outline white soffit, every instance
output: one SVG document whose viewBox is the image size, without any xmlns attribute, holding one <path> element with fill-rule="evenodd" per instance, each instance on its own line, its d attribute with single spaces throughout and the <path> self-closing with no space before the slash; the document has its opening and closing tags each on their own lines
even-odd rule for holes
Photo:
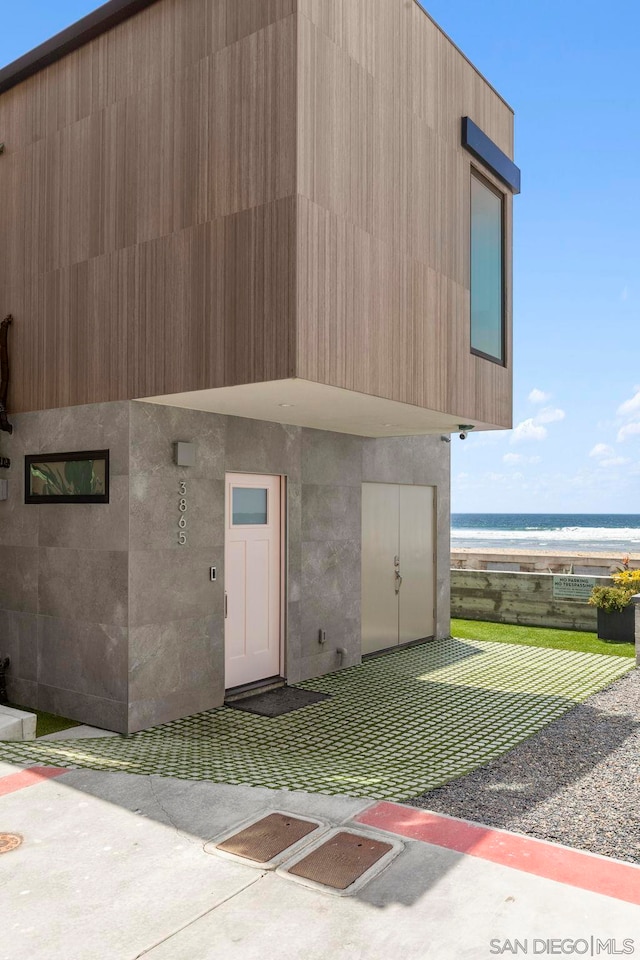
<svg viewBox="0 0 640 960">
<path fill-rule="evenodd" d="M 368 437 L 386 437 L 456 432 L 460 418 L 407 404 L 296 378 L 153 397 L 141 398 L 145 402 L 155 403 L 259 420 L 275 422 Z"/>
</svg>

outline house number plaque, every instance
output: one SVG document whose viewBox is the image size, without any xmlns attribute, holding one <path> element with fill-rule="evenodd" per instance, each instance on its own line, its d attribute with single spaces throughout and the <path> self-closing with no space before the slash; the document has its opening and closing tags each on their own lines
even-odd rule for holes
<svg viewBox="0 0 640 960">
<path fill-rule="evenodd" d="M 178 543 L 184 546 L 187 542 L 187 519 L 186 515 L 187 507 L 187 501 L 186 497 L 187 489 L 186 481 L 180 481 L 179 486 L 179 490 L 180 496 L 179 503 L 178 538 Z"/>
</svg>

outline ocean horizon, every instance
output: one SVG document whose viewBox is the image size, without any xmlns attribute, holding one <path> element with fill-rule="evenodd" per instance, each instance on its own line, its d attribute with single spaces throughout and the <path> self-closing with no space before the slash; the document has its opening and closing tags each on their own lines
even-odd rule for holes
<svg viewBox="0 0 640 960">
<path fill-rule="evenodd" d="M 451 519 L 451 549 L 511 549 L 519 551 L 593 552 L 624 556 L 628 554 L 640 554 L 640 514 L 631 514 L 479 513 L 453 513 Z"/>
</svg>

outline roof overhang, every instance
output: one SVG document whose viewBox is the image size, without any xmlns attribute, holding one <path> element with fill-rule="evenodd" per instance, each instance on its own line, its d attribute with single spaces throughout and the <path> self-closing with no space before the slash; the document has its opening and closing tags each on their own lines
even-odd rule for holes
<svg viewBox="0 0 640 960">
<path fill-rule="evenodd" d="M 264 421 L 268 421 L 366 437 L 383 437 L 457 433 L 464 417 L 432 410 L 413 405 L 297 378 L 159 396 L 139 398 L 148 402 Z M 476 422 L 471 425 L 476 429 L 505 429 L 498 426 Z"/>
<path fill-rule="evenodd" d="M 154 4 L 158 0 L 110 0 L 97 9 L 13 62 L 0 70 L 0 94 L 6 91 L 99 36 L 139 12 Z"/>
</svg>

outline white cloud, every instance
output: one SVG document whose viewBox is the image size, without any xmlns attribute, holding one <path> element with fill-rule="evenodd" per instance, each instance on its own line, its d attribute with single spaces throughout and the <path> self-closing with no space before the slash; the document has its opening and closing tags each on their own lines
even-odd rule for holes
<svg viewBox="0 0 640 960">
<path fill-rule="evenodd" d="M 494 487 L 503 486 L 506 488 L 513 488 L 514 484 L 518 485 L 524 482 L 525 478 L 523 474 L 519 472 L 512 473 L 486 472 L 482 477 L 482 481 L 488 483 Z"/>
<path fill-rule="evenodd" d="M 622 466 L 630 463 L 632 461 L 628 458 L 619 456 L 617 457 L 613 457 L 601 460 L 599 464 L 602 467 L 608 468 L 613 467 Z"/>
<path fill-rule="evenodd" d="M 600 443 L 595 445 L 588 455 L 591 457 L 600 458 L 613 456 L 614 452 L 613 448 L 605 443 Z"/>
<path fill-rule="evenodd" d="M 521 464 L 536 464 L 541 461 L 541 457 L 537 456 L 532 456 L 528 457 L 522 454 L 508 453 L 503 456 L 503 462 L 510 465 Z"/>
<path fill-rule="evenodd" d="M 640 434 L 640 422 L 630 422 L 619 429 L 617 436 L 618 442 L 622 442 L 634 435 Z"/>
<path fill-rule="evenodd" d="M 533 388 L 528 397 L 529 401 L 535 404 L 546 403 L 551 397 L 551 395 L 542 391 L 537 388 Z"/>
<path fill-rule="evenodd" d="M 538 413 L 534 419 L 535 425 L 556 422 L 565 419 L 565 411 L 559 408 L 545 407 Z"/>
<path fill-rule="evenodd" d="M 510 442 L 513 444 L 519 442 L 531 440 L 542 441 L 547 437 L 547 431 L 545 427 L 535 423 L 533 418 L 528 418 L 517 425 L 513 430 Z"/>
<path fill-rule="evenodd" d="M 545 424 L 557 422 L 565 418 L 565 411 L 558 408 L 548 407 L 544 407 L 533 417 L 520 422 L 515 428 L 512 433 L 510 440 L 511 444 L 531 440 L 542 441 L 548 436 Z"/>
<path fill-rule="evenodd" d="M 609 468 L 626 465 L 631 462 L 629 459 L 621 456 L 616 456 L 613 448 L 609 445 L 601 443 L 595 445 L 588 455 L 598 460 L 598 467 Z"/>
<path fill-rule="evenodd" d="M 621 404 L 617 411 L 617 415 L 625 417 L 630 417 L 640 412 L 640 390 L 639 388 L 633 397 Z"/>
</svg>

